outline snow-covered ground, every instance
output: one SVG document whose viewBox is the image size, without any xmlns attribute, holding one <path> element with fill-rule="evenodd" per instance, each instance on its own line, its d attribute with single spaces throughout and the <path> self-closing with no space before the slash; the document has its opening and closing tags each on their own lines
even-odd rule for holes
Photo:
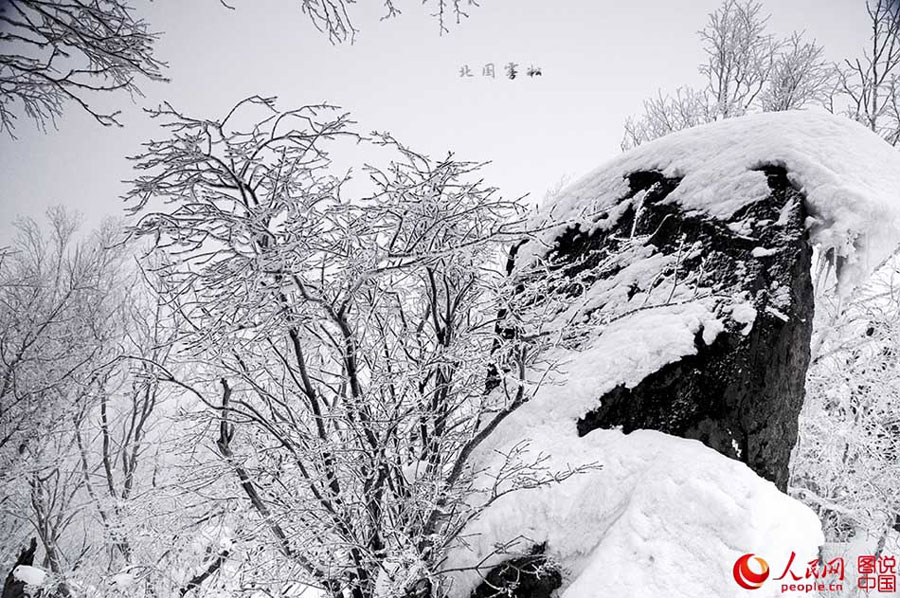
<svg viewBox="0 0 900 598">
<path fill-rule="evenodd" d="M 519 551 L 541 543 L 564 574 L 561 598 L 746 596 L 731 574 L 735 560 L 752 552 L 770 562 L 770 579 L 780 575 L 792 552 L 801 566 L 815 557 L 823 538 L 816 514 L 746 468 L 697 442 L 646 431 L 595 430 L 580 438 L 574 421 L 597 406 L 597 399 L 621 383 L 630 388 L 661 367 L 693 352 L 697 333 L 710 344 L 727 321 L 752 327 L 756 314 L 736 296 L 726 311 L 701 298 L 630 312 L 591 333 L 574 348 L 550 350 L 545 365 L 532 371 L 534 397 L 506 419 L 478 453 L 479 466 L 495 472 L 515 445 L 529 439 L 531 452 L 549 457 L 543 465 L 558 472 L 592 463 L 602 466 L 545 487 L 512 493 L 499 499 L 466 529 L 467 544 L 452 551 L 445 566 L 460 570 L 480 562 L 481 569 L 452 572 L 454 598 L 466 597 L 490 568 L 511 556 L 495 553 L 497 544 L 520 538 Z M 539 224 L 558 223 L 520 251 L 517 264 L 522 267 L 547 250 L 560 232 L 577 221 L 583 230 L 612 226 L 623 208 L 615 203 L 628 193 L 627 173 L 656 169 L 671 177 L 683 177 L 679 187 L 665 199 L 716 218 L 730 218 L 739 208 L 769 195 L 768 179 L 756 168 L 770 164 L 785 166 L 791 181 L 808 199 L 810 241 L 821 250 L 831 249 L 847 260 L 840 277 L 845 290 L 861 280 L 896 248 L 900 239 L 900 154 L 868 130 L 844 118 L 809 112 L 759 114 L 686 130 L 639 147 L 582 178 L 540 211 Z M 619 281 L 598 282 L 579 301 L 606 306 Z M 754 592 L 754 596 L 782 596 L 780 582 L 770 581 Z M 572 306 L 560 308 L 559 322 L 573 322 Z M 607 211 L 612 217 L 597 221 L 594 215 Z M 636 274 L 625 269 L 615 279 Z"/>
</svg>

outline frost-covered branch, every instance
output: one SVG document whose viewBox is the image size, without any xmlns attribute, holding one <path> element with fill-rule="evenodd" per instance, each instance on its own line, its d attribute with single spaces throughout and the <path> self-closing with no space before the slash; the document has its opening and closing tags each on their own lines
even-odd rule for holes
<svg viewBox="0 0 900 598">
<path fill-rule="evenodd" d="M 0 46 L 0 128 L 12 135 L 17 113 L 22 112 L 42 129 L 54 124 L 67 104 L 74 104 L 104 126 L 120 125 L 119 112 L 108 112 L 94 106 L 93 97 L 106 92 L 123 92 L 131 95 L 140 94 L 139 80 L 162 81 L 165 65 L 154 57 L 153 48 L 157 35 L 149 30 L 147 23 L 135 17 L 131 8 L 121 0 L 67 0 L 62 2 L 41 0 L 8 0 L 0 10 Z"/>
</svg>

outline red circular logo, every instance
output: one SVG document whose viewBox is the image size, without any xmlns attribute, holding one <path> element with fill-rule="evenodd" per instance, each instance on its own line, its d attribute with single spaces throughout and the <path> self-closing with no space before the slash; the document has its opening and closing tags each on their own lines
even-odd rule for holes
<svg viewBox="0 0 900 598">
<path fill-rule="evenodd" d="M 758 589 L 768 577 L 769 573 L 769 568 L 768 564 L 765 560 L 750 553 L 742 556 L 735 562 L 733 570 L 733 575 L 736 582 L 743 588 L 750 590 Z M 758 573 L 751 570 L 749 561 L 752 557 L 759 564 L 760 570 Z"/>
</svg>

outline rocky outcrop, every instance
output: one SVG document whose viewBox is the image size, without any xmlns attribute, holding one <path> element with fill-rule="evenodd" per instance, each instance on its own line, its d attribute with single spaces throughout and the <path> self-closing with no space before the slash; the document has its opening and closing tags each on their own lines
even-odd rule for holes
<svg viewBox="0 0 900 598">
<path fill-rule="evenodd" d="M 725 220 L 688 212 L 667 198 L 681 182 L 654 171 L 640 171 L 628 175 L 629 191 L 619 202 L 628 204 L 611 226 L 585 231 L 576 224 L 560 234 L 547 255 L 547 264 L 561 282 L 554 289 L 574 303 L 604 278 L 613 279 L 628 268 L 643 270 L 638 262 L 670 264 L 653 276 L 632 277 L 625 299 L 660 291 L 654 287 L 683 280 L 681 291 L 722 299 L 722 329 L 711 334 L 702 329 L 695 338 L 695 353 L 671 362 L 633 386 L 620 385 L 596 397 L 596 407 L 571 423 L 582 437 L 599 428 L 619 428 L 626 434 L 643 428 L 697 440 L 727 456 L 741 461 L 785 492 L 790 454 L 797 437 L 797 422 L 803 399 L 813 317 L 813 293 L 810 270 L 812 253 L 805 226 L 807 216 L 803 195 L 790 184 L 785 168 L 773 165 L 759 168 L 767 177 L 770 195 L 746 206 Z M 515 596 L 525 598 L 548 596 L 560 583 L 560 574 L 543 560 L 541 545 L 531 554 L 493 568 L 472 596 Z M 634 253 L 621 250 L 626 240 L 638 238 L 644 250 Z M 591 311 L 619 308 L 612 299 L 592 306 Z M 603 221 L 609 215 L 602 213 L 595 220 Z M 625 259 L 608 260 L 614 254 Z"/>
<path fill-rule="evenodd" d="M 630 176 L 631 194 L 646 192 L 639 217 L 627 212 L 613 229 L 573 242 L 570 234 L 558 240 L 557 256 L 572 256 L 630 233 L 649 234 L 654 251 L 640 259 L 652 259 L 656 253 L 671 254 L 685 246 L 701 246 L 679 264 L 687 272 L 701 272 L 694 284 L 722 297 L 746 296 L 751 309 L 733 319 L 710 345 L 696 338 L 696 353 L 669 364 L 631 388 L 621 385 L 598 398 L 598 407 L 577 421 L 579 436 L 597 428 L 621 427 L 625 433 L 638 429 L 651 429 L 682 437 L 696 439 L 730 457 L 739 459 L 784 491 L 787 487 L 789 458 L 797 436 L 797 421 L 803 400 L 813 314 L 813 294 L 810 271 L 811 252 L 804 224 L 806 215 L 802 194 L 791 186 L 783 167 L 763 167 L 772 193 L 722 221 L 684 213 L 677 205 L 665 203 L 666 197 L 679 183 L 654 172 L 639 172 Z"/>
<path fill-rule="evenodd" d="M 847 295 L 900 245 L 900 155 L 871 132 L 845 119 L 807 111 L 750 115 L 675 132 L 616 157 L 549 199 L 532 220 L 533 233 L 516 251 L 509 271 L 518 288 L 507 299 L 499 331 L 507 336 L 498 346 L 530 358 L 519 367 L 530 397 L 509 414 L 473 456 L 477 488 L 488 489 L 509 451 L 525 441 L 550 472 L 598 463 L 601 467 L 540 489 L 516 492 L 490 504 L 466 528 L 466 544 L 453 547 L 447 557 L 452 598 L 469 598 L 486 578 L 501 586 L 507 570 L 535 546 L 542 547 L 540 573 L 559 572 L 563 580 L 556 593 L 567 598 L 592 598 L 598 595 L 668 595 L 686 598 L 709 594 L 739 596 L 728 565 L 750 550 L 762 554 L 819 554 L 823 537 L 816 513 L 784 494 L 803 398 L 813 314 L 810 262 L 813 247 L 832 265 L 838 290 Z M 506 596 L 532 596 L 533 581 L 515 575 Z M 509 379 L 498 370 L 488 377 L 488 392 Z M 496 551 L 518 541 L 515 551 Z M 679 571 L 678 584 L 672 584 L 671 571 Z M 758 593 L 776 595 L 774 585 Z"/>
</svg>

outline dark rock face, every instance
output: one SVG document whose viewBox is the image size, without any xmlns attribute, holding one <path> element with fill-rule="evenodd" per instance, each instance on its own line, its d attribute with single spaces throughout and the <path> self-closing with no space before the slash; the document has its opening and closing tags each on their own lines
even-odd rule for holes
<svg viewBox="0 0 900 598">
<path fill-rule="evenodd" d="M 806 215 L 802 194 L 791 186 L 782 167 L 764 167 L 771 191 L 770 196 L 744 208 L 726 222 L 684 213 L 677 205 L 662 202 L 679 182 L 652 172 L 634 173 L 630 178 L 632 195 L 643 189 L 647 194 L 637 222 L 629 212 L 606 234 L 580 238 L 578 243 L 561 237 L 555 251 L 562 256 L 582 253 L 630 230 L 644 231 L 657 252 L 670 253 L 699 240 L 704 251 L 680 264 L 687 271 L 702 271 L 697 284 L 724 296 L 746 292 L 757 314 L 749 333 L 737 325 L 728 326 L 710 346 L 696 338 L 697 353 L 667 365 L 630 390 L 621 385 L 598 399 L 599 407 L 577 421 L 579 436 L 598 428 L 621 427 L 625 433 L 638 429 L 650 429 L 701 441 L 725 455 L 739 459 L 784 491 L 787 485 L 789 456 L 797 438 L 797 420 L 803 401 L 813 315 L 813 293 L 810 270 L 811 254 L 804 225 Z"/>
<path fill-rule="evenodd" d="M 484 580 L 472 594 L 472 598 L 548 598 L 562 585 L 562 577 L 560 573 L 548 565 L 547 561 L 543 554 L 545 549 L 545 545 L 538 545 L 533 547 L 529 555 L 510 560 L 493 569 L 486 575 Z"/>
<path fill-rule="evenodd" d="M 33 565 L 35 550 L 36 552 L 36 539 L 32 537 L 29 547 L 21 551 L 5 580 L 2 592 L 2 598 L 22 598 L 26 597 L 25 590 L 26 583 L 15 578 L 13 574 L 16 567 L 20 565 L 25 565 L 29 566 Z"/>
</svg>

